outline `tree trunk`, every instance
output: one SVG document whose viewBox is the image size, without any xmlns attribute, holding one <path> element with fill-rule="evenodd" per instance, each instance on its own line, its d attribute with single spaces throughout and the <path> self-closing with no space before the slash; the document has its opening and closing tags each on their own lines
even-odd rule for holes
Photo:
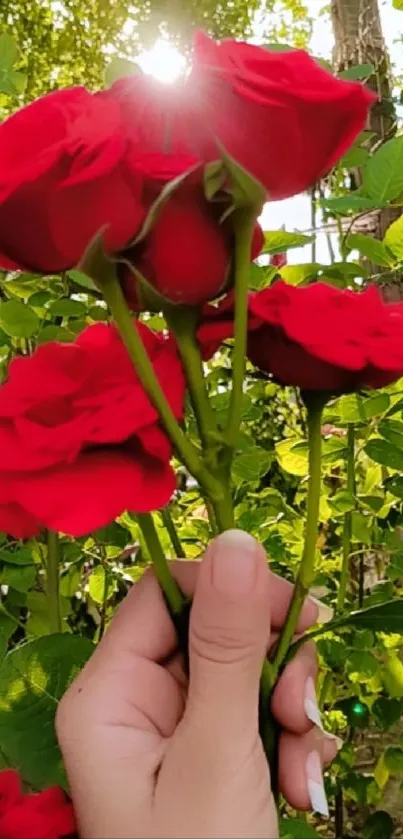
<svg viewBox="0 0 403 839">
<path fill-rule="evenodd" d="M 332 23 L 335 41 L 333 60 L 337 72 L 359 64 L 373 64 L 375 71 L 366 84 L 378 95 L 380 101 L 372 108 L 368 127 L 376 136 L 373 141 L 374 145 L 384 141 L 394 134 L 396 129 L 396 116 L 391 96 L 390 69 L 389 58 L 384 41 L 378 4 L 378 0 L 331 0 Z"/>
<path fill-rule="evenodd" d="M 366 83 L 377 95 L 379 100 L 371 110 L 367 128 L 374 134 L 370 142 L 370 148 L 374 149 L 392 137 L 396 131 L 396 114 L 392 98 L 392 85 L 390 77 L 390 62 L 383 36 L 378 0 L 331 0 L 331 15 L 335 44 L 333 58 L 335 70 L 339 72 L 357 64 L 372 64 L 375 70 Z M 366 215 L 354 224 L 354 232 L 362 232 L 382 239 L 390 224 L 402 214 L 399 208 L 386 208 Z M 383 286 L 384 297 L 388 300 L 400 300 L 403 296 L 403 291 L 400 282 L 390 281 Z M 355 189 L 361 185 L 361 171 L 355 168 L 351 173 L 351 181 Z M 377 266 L 371 266 L 371 273 L 379 273 Z"/>
</svg>

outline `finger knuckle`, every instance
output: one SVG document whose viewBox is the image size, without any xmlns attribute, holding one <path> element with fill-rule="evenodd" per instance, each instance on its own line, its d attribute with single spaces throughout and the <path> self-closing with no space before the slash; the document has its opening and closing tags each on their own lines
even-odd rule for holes
<svg viewBox="0 0 403 839">
<path fill-rule="evenodd" d="M 252 637 L 248 637 L 248 633 L 243 633 L 241 638 L 239 631 L 234 628 L 217 623 L 208 623 L 202 620 L 193 625 L 190 637 L 190 652 L 204 659 L 216 663 L 226 662 L 231 663 L 241 662 L 249 658 L 254 646 Z"/>
</svg>

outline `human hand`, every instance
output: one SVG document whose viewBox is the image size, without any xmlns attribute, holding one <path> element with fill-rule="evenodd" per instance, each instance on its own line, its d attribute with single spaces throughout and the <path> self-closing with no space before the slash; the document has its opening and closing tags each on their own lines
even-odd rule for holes
<svg viewBox="0 0 403 839">
<path fill-rule="evenodd" d="M 194 596 L 190 624 L 189 648 L 190 680 L 186 678 L 176 644 L 175 633 L 156 581 L 149 572 L 133 587 L 94 654 L 60 702 L 57 717 L 57 731 L 68 774 L 81 834 L 86 839 L 161 839 L 216 839 L 234 837 L 241 839 L 275 839 L 278 835 L 277 815 L 271 792 L 269 771 L 258 732 L 259 680 L 263 657 L 284 621 L 293 586 L 269 572 L 264 551 L 252 537 L 241 531 L 227 531 L 212 542 L 201 563 L 177 561 L 171 567 L 183 591 Z M 317 667 L 314 646 L 306 643 L 285 670 L 274 691 L 271 709 L 281 728 L 279 748 L 279 787 L 292 806 L 301 809 L 327 810 L 320 768 L 337 755 L 337 741 L 311 722 L 321 723 L 313 692 Z M 297 630 L 303 631 L 317 619 L 317 605 L 307 599 Z"/>
</svg>

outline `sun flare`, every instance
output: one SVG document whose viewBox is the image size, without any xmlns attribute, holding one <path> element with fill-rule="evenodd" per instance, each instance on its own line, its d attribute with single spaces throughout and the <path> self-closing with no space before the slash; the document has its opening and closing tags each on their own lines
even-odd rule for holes
<svg viewBox="0 0 403 839">
<path fill-rule="evenodd" d="M 163 38 L 159 38 L 151 49 L 142 53 L 138 58 L 137 61 L 144 73 L 151 75 L 159 81 L 168 84 L 173 82 L 180 76 L 184 69 L 186 63 L 185 59 L 173 45 Z"/>
</svg>

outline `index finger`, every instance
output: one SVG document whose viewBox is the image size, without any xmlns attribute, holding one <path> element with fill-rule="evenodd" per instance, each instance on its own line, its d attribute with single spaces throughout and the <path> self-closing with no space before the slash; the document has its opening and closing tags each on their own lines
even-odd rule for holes
<svg viewBox="0 0 403 839">
<path fill-rule="evenodd" d="M 146 572 L 140 581 L 135 584 L 122 604 L 97 650 L 98 655 L 103 654 L 113 655 L 115 651 L 125 649 L 138 656 L 159 662 L 172 655 L 177 647 L 177 638 L 156 578 L 151 570 Z M 271 616 L 272 630 L 279 630 L 283 625 L 293 592 L 292 584 L 270 572 L 270 589 L 267 614 Z M 191 596 L 195 593 L 200 565 L 199 561 L 177 560 L 169 563 L 172 572 L 184 593 Z M 297 633 L 302 633 L 318 619 L 318 605 L 308 597 L 302 609 L 297 628 Z"/>
</svg>

